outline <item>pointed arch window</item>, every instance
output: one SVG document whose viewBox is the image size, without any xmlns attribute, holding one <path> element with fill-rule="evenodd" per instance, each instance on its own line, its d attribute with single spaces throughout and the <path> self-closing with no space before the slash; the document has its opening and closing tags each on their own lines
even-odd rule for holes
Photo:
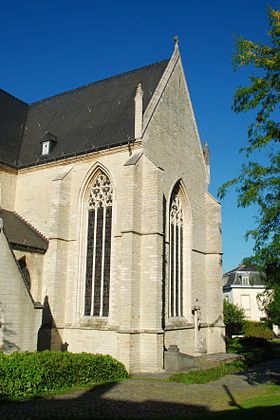
<svg viewBox="0 0 280 420">
<path fill-rule="evenodd" d="M 29 271 L 27 265 L 26 261 L 26 257 L 24 256 L 18 260 L 18 263 L 20 268 L 26 285 L 29 290 L 31 289 L 31 279 Z"/>
<path fill-rule="evenodd" d="M 111 245 L 112 215 L 112 208 L 113 192 L 111 183 L 107 175 L 100 171 L 97 175 L 91 188 L 88 203 L 88 219 L 87 242 L 86 271 L 85 287 L 84 312 L 84 316 L 108 316 L 109 312 L 110 271 Z"/>
<path fill-rule="evenodd" d="M 178 317 L 183 316 L 183 250 L 184 218 L 182 203 L 182 199 L 178 187 L 174 189 L 171 197 L 170 210 L 170 265 L 169 288 L 169 317 Z"/>
</svg>

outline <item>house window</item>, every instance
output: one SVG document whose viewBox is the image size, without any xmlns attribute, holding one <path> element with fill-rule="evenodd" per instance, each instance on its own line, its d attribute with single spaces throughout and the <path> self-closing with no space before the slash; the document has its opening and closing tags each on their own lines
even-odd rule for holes
<svg viewBox="0 0 280 420">
<path fill-rule="evenodd" d="M 109 312 L 110 269 L 111 245 L 112 213 L 112 186 L 110 180 L 103 172 L 99 172 L 93 183 L 88 201 L 88 218 L 87 241 L 86 271 L 85 288 L 84 311 L 84 316 L 108 316 Z"/>
<path fill-rule="evenodd" d="M 182 203 L 178 188 L 173 192 L 171 199 L 170 212 L 170 253 L 169 257 L 170 263 L 169 288 L 169 316 L 174 317 L 178 317 L 183 316 L 183 237 L 184 221 Z"/>
<path fill-rule="evenodd" d="M 251 308 L 250 296 L 248 295 L 241 295 L 241 306 L 246 310 L 250 310 Z"/>
<path fill-rule="evenodd" d="M 249 277 L 247 276 L 242 276 L 242 285 L 250 285 L 249 282 Z"/>
</svg>

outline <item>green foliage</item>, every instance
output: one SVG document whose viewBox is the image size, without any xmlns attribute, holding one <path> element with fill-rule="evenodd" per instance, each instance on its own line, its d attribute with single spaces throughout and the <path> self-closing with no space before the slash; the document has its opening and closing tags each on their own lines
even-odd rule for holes
<svg viewBox="0 0 280 420">
<path fill-rule="evenodd" d="M 178 382 L 188 384 L 202 384 L 219 379 L 226 375 L 230 375 L 241 371 L 272 356 L 273 355 L 271 345 L 268 341 L 262 338 L 250 337 L 230 338 L 226 336 L 226 342 L 227 352 L 239 354 L 243 356 L 243 360 L 236 360 L 232 362 L 218 365 L 218 366 L 208 369 L 191 371 L 186 373 L 182 372 L 171 375 L 168 380 L 172 382 Z"/>
<path fill-rule="evenodd" d="M 228 353 L 241 354 L 242 352 L 242 345 L 239 340 L 239 338 L 237 338 L 225 337 L 226 351 Z"/>
<path fill-rule="evenodd" d="M 274 335 L 273 331 L 264 323 L 255 321 L 250 321 L 246 320 L 243 327 L 244 336 L 246 337 L 250 337 L 261 338 L 266 340 L 271 339 L 275 336 Z"/>
<path fill-rule="evenodd" d="M 268 319 L 272 324 L 280 325 L 280 281 L 278 285 L 278 282 L 273 285 L 271 285 L 272 289 L 268 289 L 263 293 L 258 296 L 258 299 L 259 303 L 262 307 L 262 308 L 265 312 Z"/>
<path fill-rule="evenodd" d="M 237 338 L 226 338 L 226 348 L 228 353 L 235 353 L 243 356 L 244 364 L 245 362 L 247 367 L 248 367 L 265 360 L 275 356 L 275 353 L 271 342 L 263 338 L 253 337 L 241 337 Z"/>
<path fill-rule="evenodd" d="M 124 365 L 108 355 L 81 353 L 77 354 L 65 352 L 57 352 L 46 351 L 35 353 L 30 352 L 20 353 L 14 353 L 8 356 L 0 354 L 0 396 L 7 398 L 18 398 L 66 389 L 77 386 L 89 384 L 100 383 L 128 377 Z"/>
<path fill-rule="evenodd" d="M 224 321 L 226 332 L 226 336 L 230 336 L 234 334 L 241 334 L 243 329 L 243 327 L 245 320 L 245 313 L 243 308 L 239 307 L 239 306 L 229 302 L 225 299 L 224 300 L 224 304 L 223 308 L 224 312 Z"/>
<path fill-rule="evenodd" d="M 270 39 L 269 46 L 241 38 L 236 41 L 236 52 L 233 58 L 234 68 L 249 66 L 253 67 L 256 73 L 252 75 L 248 86 L 238 88 L 234 97 L 233 109 L 236 113 L 254 110 L 256 119 L 248 126 L 248 143 L 242 150 L 249 157 L 256 151 L 264 150 L 268 158 L 268 164 L 263 165 L 255 161 L 248 160 L 243 166 L 239 176 L 227 182 L 220 187 L 218 194 L 221 199 L 229 187 L 235 184 L 238 197 L 238 205 L 244 207 L 254 204 L 258 207 L 257 227 L 247 232 L 255 241 L 254 256 L 249 261 L 258 265 L 262 271 L 266 272 L 268 282 L 273 285 L 280 282 L 279 276 L 280 270 L 280 180 L 279 176 L 280 170 L 280 155 L 279 151 L 280 133 L 279 113 L 280 93 L 280 11 L 268 9 L 268 16 L 270 27 L 269 35 Z"/>
<path fill-rule="evenodd" d="M 190 384 L 202 384 L 219 379 L 226 375 L 232 374 L 244 369 L 246 367 L 243 361 L 238 360 L 233 362 L 225 364 L 221 364 L 215 367 L 207 369 L 201 370 L 190 371 L 186 373 L 176 373 L 170 376 L 169 381 Z"/>
</svg>

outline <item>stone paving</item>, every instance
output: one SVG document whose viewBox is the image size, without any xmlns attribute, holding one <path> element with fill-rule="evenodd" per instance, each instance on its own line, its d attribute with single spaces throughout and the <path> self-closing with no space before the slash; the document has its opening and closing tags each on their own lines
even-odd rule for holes
<svg viewBox="0 0 280 420">
<path fill-rule="evenodd" d="M 217 381 L 201 385 L 189 385 L 163 382 L 156 374 L 145 378 L 141 377 L 126 381 L 97 386 L 89 390 L 71 393 L 66 395 L 18 402 L 11 402 L 0 405 L 0 420 L 13 419 L 42 419 L 77 418 L 84 419 L 98 417 L 119 417 L 128 418 L 176 416 L 186 416 L 211 411 L 222 410 L 234 405 L 238 407 L 238 400 L 246 391 L 246 396 L 260 384 L 267 383 L 280 383 L 280 358 L 259 364 L 243 374 L 229 375 Z"/>
</svg>

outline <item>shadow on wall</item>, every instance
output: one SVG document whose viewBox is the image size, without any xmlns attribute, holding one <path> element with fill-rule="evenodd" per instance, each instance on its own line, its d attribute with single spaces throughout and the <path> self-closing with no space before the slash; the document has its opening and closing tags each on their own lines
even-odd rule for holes
<svg viewBox="0 0 280 420">
<path fill-rule="evenodd" d="M 15 351 L 19 351 L 19 348 L 15 343 L 13 340 L 16 335 L 16 333 L 10 328 L 10 324 L 9 323 L 5 323 L 4 325 L 0 327 L 2 329 L 2 333 L 0 333 L 2 336 L 2 341 L 0 335 L 0 348 L 4 353 L 9 354 Z"/>
<path fill-rule="evenodd" d="M 0 303 L 0 350 L 4 351 L 4 353 L 8 353 L 8 354 L 13 352 L 19 350 L 19 348 L 15 343 L 14 341 L 16 334 L 11 327 L 12 323 L 5 322 L 4 312 L 2 308 L 1 301 Z"/>
<path fill-rule="evenodd" d="M 39 351 L 47 350 L 62 351 L 67 351 L 68 344 L 63 342 L 59 333 L 56 325 L 50 308 L 48 296 L 47 295 L 44 299 L 42 319 L 42 324 L 38 332 L 38 336 L 37 349 Z"/>
</svg>

